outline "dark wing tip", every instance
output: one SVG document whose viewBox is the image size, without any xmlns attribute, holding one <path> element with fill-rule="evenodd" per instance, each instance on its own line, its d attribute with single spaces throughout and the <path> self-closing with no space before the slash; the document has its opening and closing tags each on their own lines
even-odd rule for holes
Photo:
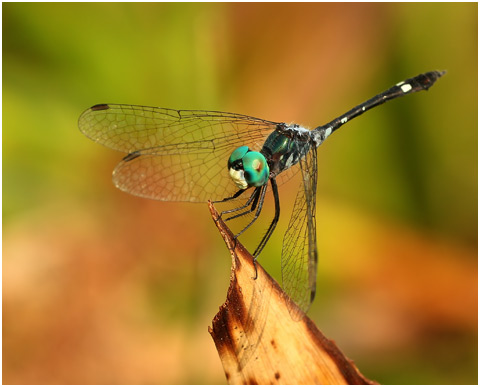
<svg viewBox="0 0 480 387">
<path fill-rule="evenodd" d="M 89 109 L 93 111 L 106 110 L 110 108 L 111 107 L 107 104 L 96 104 Z"/>
<path fill-rule="evenodd" d="M 92 112 L 99 111 L 107 110 L 111 108 L 111 106 L 107 104 L 97 104 L 85 110 L 80 116 L 78 120 L 78 126 L 83 133 L 88 137 L 92 137 L 86 132 L 89 130 L 89 125 L 90 115 Z"/>
<path fill-rule="evenodd" d="M 139 157 L 142 154 L 138 151 L 135 151 L 130 153 L 122 159 L 124 160 L 122 161 L 126 162 L 131 161 Z"/>
</svg>

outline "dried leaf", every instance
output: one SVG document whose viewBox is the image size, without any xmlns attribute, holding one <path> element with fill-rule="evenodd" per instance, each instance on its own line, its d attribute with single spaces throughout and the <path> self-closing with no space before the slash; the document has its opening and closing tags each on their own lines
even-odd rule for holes
<svg viewBox="0 0 480 387">
<path fill-rule="evenodd" d="M 303 313 L 288 297 L 272 277 L 257 263 L 257 278 L 255 279 L 255 268 L 252 256 L 234 237 L 219 216 L 213 205 L 209 203 L 211 214 L 232 255 L 232 268 L 230 284 L 227 295 L 227 300 L 213 320 L 209 331 L 216 345 L 229 384 L 376 384 L 363 376 L 352 362 L 346 358 L 332 341 L 326 338 L 306 315 L 296 321 L 292 319 L 290 310 L 298 310 L 299 316 Z"/>
</svg>

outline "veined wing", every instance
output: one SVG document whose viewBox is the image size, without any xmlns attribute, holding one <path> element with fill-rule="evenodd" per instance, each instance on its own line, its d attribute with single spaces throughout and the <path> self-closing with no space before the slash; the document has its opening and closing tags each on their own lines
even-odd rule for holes
<svg viewBox="0 0 480 387">
<path fill-rule="evenodd" d="M 316 207 L 317 165 L 317 149 L 315 144 L 304 144 L 310 147 L 305 157 L 299 161 L 302 178 L 302 182 L 294 204 L 292 215 L 284 237 L 281 262 L 282 266 L 282 284 L 285 291 L 300 308 L 304 313 L 308 310 L 314 298 L 316 290 L 317 260 L 316 229 L 315 211 Z M 290 310 L 292 316 L 296 321 L 303 316 L 294 310 Z"/>
<path fill-rule="evenodd" d="M 191 110 L 180 110 L 132 105 L 104 104 L 87 109 L 79 118 L 79 128 L 86 136 L 99 143 L 113 149 L 128 153 L 115 169 L 113 179 L 118 188 L 135 195 L 159 200 L 199 202 L 209 200 L 221 200 L 234 194 L 238 189 L 231 181 L 227 168 L 227 161 L 232 151 L 242 145 L 248 145 L 252 150 L 259 151 L 268 135 L 277 128 L 278 123 L 239 114 L 209 111 Z"/>
</svg>

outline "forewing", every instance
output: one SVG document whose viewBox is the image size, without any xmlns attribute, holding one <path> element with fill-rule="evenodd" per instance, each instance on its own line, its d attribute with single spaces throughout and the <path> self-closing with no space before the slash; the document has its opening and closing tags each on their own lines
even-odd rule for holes
<svg viewBox="0 0 480 387">
<path fill-rule="evenodd" d="M 107 104 L 95 106 L 87 110 L 80 116 L 79 123 L 80 130 L 88 137 L 97 142 L 110 148 L 130 154 L 115 168 L 113 180 L 116 186 L 125 191 L 139 196 L 168 201 L 193 201 L 220 200 L 232 195 L 238 190 L 231 180 L 227 168 L 227 161 L 232 151 L 242 145 L 247 145 L 250 149 L 259 151 L 268 135 L 277 128 L 277 123 L 239 114 L 207 111 L 177 110 L 162 108 L 128 105 Z"/>
<path fill-rule="evenodd" d="M 228 174 L 226 163 L 221 161 L 228 160 L 230 151 L 225 151 L 222 160 L 213 159 L 212 157 L 222 157 L 217 153 L 189 153 L 188 155 L 170 154 L 146 154 L 131 160 L 125 159 L 118 164 L 113 173 L 113 180 L 116 187 L 131 194 L 142 197 L 167 201 L 179 201 L 202 202 L 209 200 L 221 200 L 232 195 L 240 189 L 235 185 Z M 243 198 L 242 194 L 239 199 Z"/>
<path fill-rule="evenodd" d="M 299 162 L 302 180 L 300 188 L 295 201 L 291 218 L 284 237 L 282 255 L 282 281 L 284 290 L 300 308 L 304 313 L 308 310 L 314 298 L 316 289 L 317 259 L 316 232 L 316 222 L 315 218 L 316 202 L 317 167 L 316 145 L 305 144 L 310 147 L 305 157 Z M 300 319 L 298 312 L 291 310 L 292 318 Z"/>
</svg>

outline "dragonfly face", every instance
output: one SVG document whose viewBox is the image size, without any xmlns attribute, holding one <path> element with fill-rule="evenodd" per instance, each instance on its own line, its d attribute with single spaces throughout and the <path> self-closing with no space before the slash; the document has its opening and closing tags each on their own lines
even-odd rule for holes
<svg viewBox="0 0 480 387">
<path fill-rule="evenodd" d="M 246 146 L 242 146 L 233 151 L 228 161 L 228 167 L 230 176 L 239 189 L 245 190 L 250 187 L 260 187 L 264 185 L 268 182 L 269 174 L 269 167 L 265 158 L 264 155 L 258 152 L 252 151 Z"/>
</svg>

